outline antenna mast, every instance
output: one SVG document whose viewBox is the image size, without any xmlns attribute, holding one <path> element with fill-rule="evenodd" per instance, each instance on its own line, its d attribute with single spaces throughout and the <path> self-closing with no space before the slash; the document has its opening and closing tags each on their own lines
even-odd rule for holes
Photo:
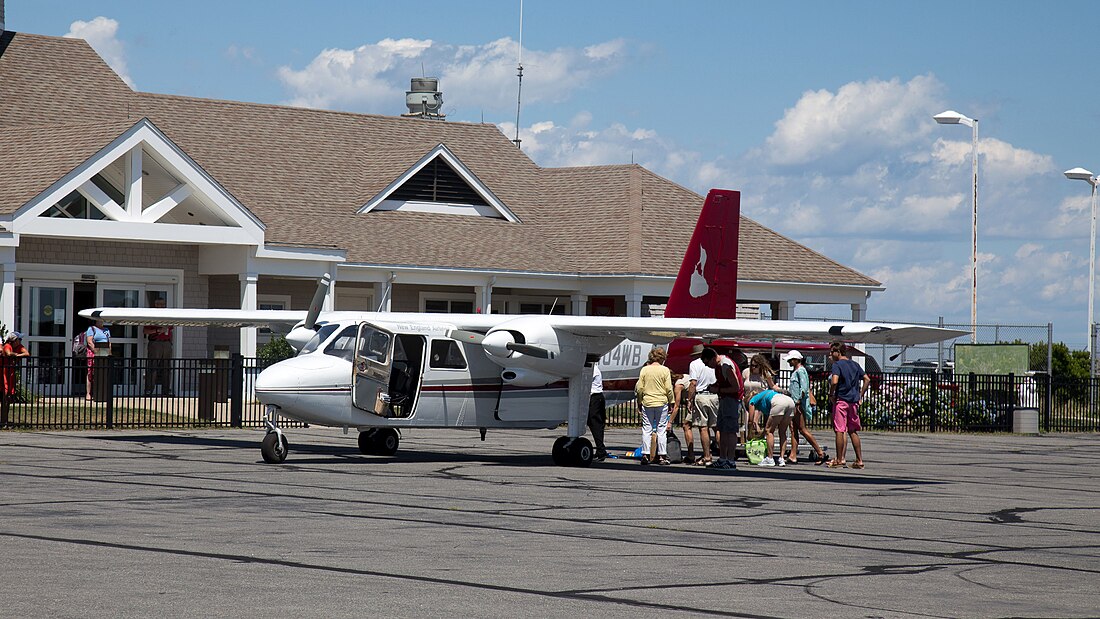
<svg viewBox="0 0 1100 619">
<path fill-rule="evenodd" d="M 519 138 L 522 83 L 523 72 L 522 57 L 522 40 L 523 32 L 522 28 L 523 18 L 523 0 L 520 0 L 519 25 L 519 47 L 517 65 L 518 88 L 517 93 L 517 115 L 515 137 L 513 141 L 519 149 L 521 146 L 521 139 Z"/>
</svg>

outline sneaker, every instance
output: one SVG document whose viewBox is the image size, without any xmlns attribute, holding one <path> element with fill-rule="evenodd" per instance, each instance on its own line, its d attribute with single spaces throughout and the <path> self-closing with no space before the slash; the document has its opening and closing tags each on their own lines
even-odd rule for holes
<svg viewBox="0 0 1100 619">
<path fill-rule="evenodd" d="M 645 465 L 649 465 L 650 461 L 648 456 L 642 456 L 641 461 L 640 459 L 640 464 L 644 466 Z"/>
<path fill-rule="evenodd" d="M 776 464 L 773 459 L 774 458 L 768 457 L 764 457 L 757 466 L 764 467 L 772 467 L 776 466 Z"/>
<path fill-rule="evenodd" d="M 597 451 L 593 458 L 596 461 L 604 461 L 608 457 L 608 453 L 605 451 Z"/>
<path fill-rule="evenodd" d="M 710 466 L 712 468 L 722 470 L 736 470 L 736 465 L 733 461 L 724 459 L 720 459 Z"/>
<path fill-rule="evenodd" d="M 785 467 L 787 463 L 786 464 L 786 460 L 782 457 L 781 456 L 775 464 L 779 467 Z"/>
</svg>

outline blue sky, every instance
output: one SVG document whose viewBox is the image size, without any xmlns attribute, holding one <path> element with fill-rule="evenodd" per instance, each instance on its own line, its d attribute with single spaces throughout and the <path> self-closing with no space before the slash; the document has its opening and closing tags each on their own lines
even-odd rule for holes
<svg viewBox="0 0 1100 619">
<path fill-rule="evenodd" d="M 1089 236 L 1089 186 L 1064 179 L 1061 172 L 1079 165 L 1100 173 L 1100 82 L 1092 73 L 1097 32 L 1091 2 L 721 2 L 525 0 L 523 33 L 524 97 L 519 131 L 527 154 L 544 167 L 637 162 L 698 192 L 717 187 L 742 190 L 743 214 L 887 285 L 869 304 L 870 319 L 970 322 L 970 128 L 936 125 L 931 116 L 949 108 L 980 120 L 979 243 L 979 323 L 1055 324 L 1055 339 L 1083 349 L 1086 340 Z M 409 76 L 439 76 L 449 120 L 496 123 L 510 137 L 514 134 L 519 0 L 384 2 L 70 2 L 6 0 L 7 29 L 86 38 L 137 90 L 385 114 L 401 114 Z M 841 316 L 845 309 L 801 306 L 799 317 Z"/>
</svg>

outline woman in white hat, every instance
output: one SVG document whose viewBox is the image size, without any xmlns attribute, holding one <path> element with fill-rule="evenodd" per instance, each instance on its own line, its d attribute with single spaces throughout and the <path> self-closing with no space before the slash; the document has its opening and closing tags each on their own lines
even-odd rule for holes
<svg viewBox="0 0 1100 619">
<path fill-rule="evenodd" d="M 827 460 L 825 453 L 808 428 L 808 423 L 812 418 L 813 408 L 810 402 L 810 384 L 807 370 L 803 364 L 803 356 L 798 350 L 791 350 L 786 357 L 792 369 L 789 390 L 798 410 L 792 420 L 792 440 L 791 450 L 787 461 L 792 464 L 797 464 L 798 440 L 799 433 L 805 436 L 817 454 L 817 464 L 824 464 Z"/>
</svg>

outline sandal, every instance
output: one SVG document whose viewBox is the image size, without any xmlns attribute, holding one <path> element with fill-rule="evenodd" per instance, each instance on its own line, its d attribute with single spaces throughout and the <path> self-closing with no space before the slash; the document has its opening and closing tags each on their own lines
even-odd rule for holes
<svg viewBox="0 0 1100 619">
<path fill-rule="evenodd" d="M 705 459 L 702 457 L 700 457 L 693 463 L 698 466 L 709 467 L 711 466 L 712 462 L 711 460 Z"/>
<path fill-rule="evenodd" d="M 856 462 L 851 465 L 850 468 L 857 469 L 864 469 L 866 465 L 862 462 Z"/>
<path fill-rule="evenodd" d="M 842 462 L 835 460 L 833 460 L 828 463 L 828 468 L 848 468 L 847 462 Z"/>
<path fill-rule="evenodd" d="M 817 459 L 815 463 L 817 465 L 823 465 L 829 462 L 827 458 L 824 450 L 822 450 L 821 453 L 816 456 Z"/>
</svg>

